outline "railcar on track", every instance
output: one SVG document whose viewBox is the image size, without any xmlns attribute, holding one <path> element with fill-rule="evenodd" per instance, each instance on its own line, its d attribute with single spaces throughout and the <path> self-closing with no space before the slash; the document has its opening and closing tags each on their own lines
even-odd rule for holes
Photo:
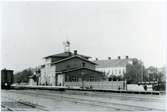
<svg viewBox="0 0 167 112">
<path fill-rule="evenodd" d="M 5 69 L 1 70 L 1 88 L 4 89 L 10 89 L 11 87 L 12 82 L 13 84 L 13 70 L 10 70 Z"/>
</svg>

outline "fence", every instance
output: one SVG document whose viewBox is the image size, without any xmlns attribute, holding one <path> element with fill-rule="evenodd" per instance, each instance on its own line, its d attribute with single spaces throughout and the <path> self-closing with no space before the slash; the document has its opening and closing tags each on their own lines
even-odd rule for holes
<svg viewBox="0 0 167 112">
<path fill-rule="evenodd" d="M 110 90 L 114 90 L 112 89 L 117 90 L 125 90 L 126 88 L 126 81 L 107 81 L 93 82 L 86 81 L 82 82 L 65 82 L 65 86 L 70 87 L 76 87 L 80 88 L 81 87 L 86 87 L 84 88 L 88 87 L 88 88 L 92 87 L 94 89 Z"/>
</svg>

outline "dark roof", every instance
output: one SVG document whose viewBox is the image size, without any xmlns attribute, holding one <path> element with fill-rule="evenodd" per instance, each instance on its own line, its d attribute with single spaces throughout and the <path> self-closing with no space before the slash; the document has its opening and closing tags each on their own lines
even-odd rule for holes
<svg viewBox="0 0 167 112">
<path fill-rule="evenodd" d="M 15 70 L 12 70 L 4 68 L 5 69 L 0 70 L 3 71 L 8 71 L 13 72 Z"/>
<path fill-rule="evenodd" d="M 77 55 L 75 55 L 61 60 L 59 61 L 54 62 L 51 64 L 55 64 L 68 60 L 75 58 L 78 58 L 85 61 L 89 62 L 96 65 L 96 63 L 88 60 L 88 59 L 81 57 L 83 56 Z"/>
<path fill-rule="evenodd" d="M 133 62 L 131 61 L 136 60 L 136 58 L 131 58 L 127 59 L 115 59 L 101 60 L 97 60 L 93 62 L 97 63 L 97 66 L 95 67 L 100 68 L 114 67 L 126 67 L 126 66 L 130 61 Z"/>
<path fill-rule="evenodd" d="M 44 58 L 57 57 L 63 57 L 63 58 L 67 57 L 72 56 L 75 54 L 71 52 L 64 52 L 62 53 L 51 55 L 44 57 Z M 88 56 L 78 54 L 79 56 L 87 58 L 91 58 L 92 57 Z"/>
<path fill-rule="evenodd" d="M 60 73 L 64 73 L 71 72 L 79 70 L 85 70 L 83 69 L 88 70 L 99 73 L 103 73 L 103 72 L 91 69 L 90 68 L 80 67 L 81 68 L 77 68 L 63 71 L 55 72 L 59 74 Z"/>
</svg>

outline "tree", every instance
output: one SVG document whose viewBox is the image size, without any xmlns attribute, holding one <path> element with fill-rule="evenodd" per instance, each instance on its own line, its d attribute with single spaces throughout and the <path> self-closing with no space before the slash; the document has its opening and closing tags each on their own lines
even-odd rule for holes
<svg viewBox="0 0 167 112">
<path fill-rule="evenodd" d="M 21 81 L 21 75 L 19 71 L 18 73 L 14 74 L 14 83 L 19 83 L 20 85 Z"/>
<path fill-rule="evenodd" d="M 119 76 L 114 75 L 110 75 L 108 79 L 110 81 L 120 81 L 124 80 L 123 77 L 124 76 L 118 75 Z"/>
<path fill-rule="evenodd" d="M 33 73 L 31 69 L 29 68 L 30 69 L 26 69 L 22 71 L 15 74 L 14 76 L 15 82 L 19 83 L 23 82 L 24 83 L 28 83 L 29 81 L 29 77 L 34 75 L 33 74 Z"/>
<path fill-rule="evenodd" d="M 140 61 L 136 60 L 134 60 L 132 64 L 128 64 L 126 67 L 126 73 L 124 75 L 124 79 L 126 79 L 128 84 L 136 84 L 140 81 L 147 80 L 146 72 L 145 68 Z"/>
<path fill-rule="evenodd" d="M 27 69 L 29 70 L 23 70 L 22 75 L 22 81 L 26 83 L 28 83 L 29 79 L 29 77 L 33 75 L 33 71 L 32 73 L 31 69 Z"/>
<path fill-rule="evenodd" d="M 147 70 L 150 82 L 151 81 L 155 81 L 164 82 L 165 80 L 165 67 L 159 68 L 163 70 L 159 71 L 156 67 L 151 66 L 147 68 Z"/>
<path fill-rule="evenodd" d="M 147 68 L 148 75 L 149 77 L 149 81 L 155 81 L 156 79 L 157 74 L 157 70 L 156 67 L 151 66 Z"/>
</svg>

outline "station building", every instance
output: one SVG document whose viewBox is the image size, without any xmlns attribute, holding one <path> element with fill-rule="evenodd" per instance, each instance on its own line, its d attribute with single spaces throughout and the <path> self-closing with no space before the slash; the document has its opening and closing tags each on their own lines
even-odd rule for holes
<svg viewBox="0 0 167 112">
<path fill-rule="evenodd" d="M 57 54 L 44 57 L 45 62 L 41 67 L 41 75 L 39 78 L 39 84 L 41 85 L 60 86 L 64 86 L 66 82 L 73 82 L 92 81 L 99 81 L 104 80 L 104 76 L 103 72 L 102 72 L 95 70 L 97 64 L 94 62 L 89 60 L 90 57 L 88 56 L 82 55 L 77 53 L 77 50 L 74 50 L 74 52 L 67 50 L 67 51 Z"/>
</svg>

